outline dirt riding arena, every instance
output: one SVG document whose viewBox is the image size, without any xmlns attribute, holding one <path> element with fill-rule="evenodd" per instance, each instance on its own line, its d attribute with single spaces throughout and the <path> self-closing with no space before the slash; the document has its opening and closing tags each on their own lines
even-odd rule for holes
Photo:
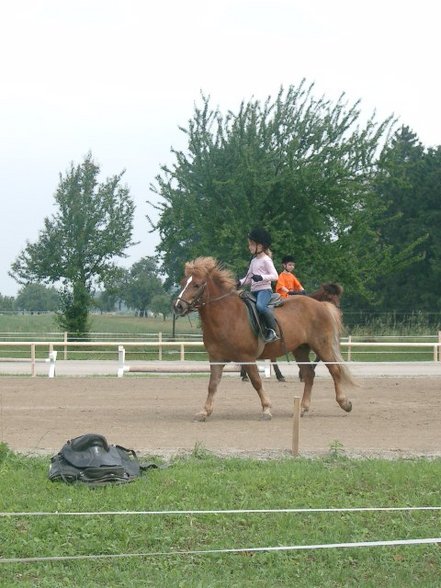
<svg viewBox="0 0 441 588">
<path fill-rule="evenodd" d="M 244 455 L 258 457 L 275 457 L 289 454 L 292 446 L 293 422 L 293 395 L 301 395 L 302 386 L 296 377 L 289 377 L 287 383 L 279 383 L 272 378 L 264 381 L 273 403 L 273 420 L 268 422 L 260 421 L 260 407 L 257 395 L 249 383 L 242 382 L 237 375 L 225 376 L 218 390 L 214 412 L 207 422 L 194 422 L 193 417 L 205 400 L 208 378 L 204 375 L 143 376 L 133 375 L 122 378 L 110 377 L 53 378 L 0 377 L 0 439 L 15 451 L 34 454 L 49 454 L 58 451 L 66 440 L 87 432 L 102 433 L 111 442 L 132 448 L 144 455 L 159 455 L 167 458 L 177 454 L 190 452 L 196 447 L 206 449 L 220 455 Z M 351 390 L 348 394 L 353 403 L 353 410 L 349 415 L 342 411 L 335 401 L 331 378 L 316 377 L 310 413 L 300 420 L 300 454 L 306 456 L 321 455 L 340 447 L 346 455 L 396 457 L 441 456 L 441 378 L 437 376 L 373 377 L 357 379 L 361 387 Z"/>
</svg>

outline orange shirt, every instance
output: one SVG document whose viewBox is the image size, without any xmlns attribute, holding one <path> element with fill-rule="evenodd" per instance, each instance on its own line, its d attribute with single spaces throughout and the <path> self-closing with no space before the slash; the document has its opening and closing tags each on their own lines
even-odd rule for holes
<svg viewBox="0 0 441 588">
<path fill-rule="evenodd" d="M 280 294 L 280 296 L 284 298 L 288 298 L 288 293 L 280 289 L 283 287 L 289 290 L 300 291 L 305 290 L 299 281 L 294 274 L 290 273 L 291 272 L 282 271 L 279 275 L 275 291 Z"/>
</svg>

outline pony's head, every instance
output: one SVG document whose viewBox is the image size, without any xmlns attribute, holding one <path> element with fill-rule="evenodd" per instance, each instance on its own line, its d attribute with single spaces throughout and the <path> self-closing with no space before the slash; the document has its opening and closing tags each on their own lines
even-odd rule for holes
<svg viewBox="0 0 441 588">
<path fill-rule="evenodd" d="M 183 316 L 207 303 L 209 296 L 209 284 L 215 285 L 217 290 L 221 292 L 225 292 L 233 290 L 235 285 L 235 280 L 230 270 L 226 269 L 212 257 L 199 257 L 186 263 L 184 269 L 184 277 L 181 282 L 182 289 L 174 303 L 173 308 L 176 315 Z"/>
</svg>

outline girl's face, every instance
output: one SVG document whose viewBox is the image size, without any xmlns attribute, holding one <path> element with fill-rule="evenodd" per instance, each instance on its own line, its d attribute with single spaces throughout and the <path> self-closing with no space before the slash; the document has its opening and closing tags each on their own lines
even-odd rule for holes
<svg viewBox="0 0 441 588">
<path fill-rule="evenodd" d="M 263 251 L 263 248 L 261 244 L 259 244 L 252 240 L 248 239 L 248 248 L 251 254 L 252 253 L 254 255 L 259 253 Z"/>
<path fill-rule="evenodd" d="M 294 262 L 289 262 L 283 265 L 285 271 L 290 272 L 292 272 L 294 270 L 295 264 Z"/>
</svg>

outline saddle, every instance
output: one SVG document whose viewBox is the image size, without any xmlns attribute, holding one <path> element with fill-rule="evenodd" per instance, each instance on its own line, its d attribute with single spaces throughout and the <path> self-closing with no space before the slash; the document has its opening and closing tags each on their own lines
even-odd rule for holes
<svg viewBox="0 0 441 588">
<path fill-rule="evenodd" d="M 240 297 L 247 307 L 249 320 L 252 329 L 256 337 L 260 337 L 264 341 L 265 337 L 266 326 L 263 322 L 261 317 L 257 311 L 256 306 L 256 298 L 254 294 L 247 290 L 242 290 L 239 295 Z M 268 306 L 275 308 L 283 305 L 284 301 L 282 297 L 277 293 L 273 293 L 269 302 Z"/>
<path fill-rule="evenodd" d="M 52 457 L 48 475 L 49 479 L 53 481 L 63 481 L 67 483 L 81 482 L 92 487 L 109 483 L 125 483 L 133 480 L 140 476 L 142 471 L 158 466 L 154 463 L 140 464 L 135 451 L 123 447 L 119 445 L 110 445 L 104 436 L 97 434 L 86 434 L 67 441 L 58 454 Z"/>
</svg>

